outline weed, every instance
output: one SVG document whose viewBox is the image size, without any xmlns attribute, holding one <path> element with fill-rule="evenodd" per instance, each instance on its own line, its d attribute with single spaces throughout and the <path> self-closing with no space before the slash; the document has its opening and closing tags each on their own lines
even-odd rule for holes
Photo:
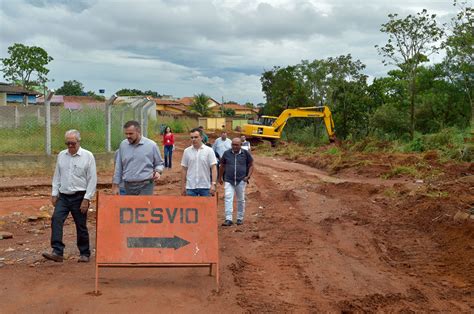
<svg viewBox="0 0 474 314">
<path fill-rule="evenodd" d="M 383 195 L 390 198 L 395 198 L 397 197 L 399 193 L 395 190 L 392 188 L 387 188 L 383 191 Z"/>
<path fill-rule="evenodd" d="M 407 166 L 397 166 L 393 168 L 392 167 L 391 171 L 383 175 L 382 174 L 382 178 L 387 179 L 395 177 L 401 175 L 407 175 L 411 177 L 416 177 L 418 176 L 418 172 L 416 168 Z"/>
<path fill-rule="evenodd" d="M 449 193 L 445 191 L 429 191 L 431 192 L 427 192 L 425 195 L 431 198 L 445 198 L 449 196 Z"/>
</svg>

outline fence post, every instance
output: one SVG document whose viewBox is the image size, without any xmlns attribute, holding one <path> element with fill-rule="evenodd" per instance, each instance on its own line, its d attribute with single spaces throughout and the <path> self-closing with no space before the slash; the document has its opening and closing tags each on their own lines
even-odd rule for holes
<svg viewBox="0 0 474 314">
<path fill-rule="evenodd" d="M 16 105 L 15 104 L 14 119 L 14 125 L 16 129 L 17 127 L 18 129 L 20 120 L 18 106 Z"/>
<path fill-rule="evenodd" d="M 45 151 L 48 156 L 50 156 L 52 151 L 51 146 L 51 110 L 50 103 L 51 99 L 54 94 L 54 90 L 50 90 L 45 100 L 45 104 L 44 102 L 45 110 Z"/>
<path fill-rule="evenodd" d="M 106 130 L 106 134 L 105 138 L 106 140 L 106 144 L 105 146 L 106 152 L 111 152 L 111 106 L 116 99 L 117 99 L 117 95 L 113 94 L 107 101 L 105 105 L 105 116 Z"/>
<path fill-rule="evenodd" d="M 148 114 L 147 112 L 150 107 L 155 106 L 155 115 L 156 113 L 156 103 L 154 100 L 150 100 L 144 106 L 141 111 L 141 117 L 143 118 L 143 122 L 142 133 L 144 137 L 148 137 Z"/>
<path fill-rule="evenodd" d="M 141 108 L 147 101 L 148 103 L 148 99 L 145 98 L 140 101 L 139 101 L 135 107 L 133 107 L 134 113 L 134 120 L 135 120 L 141 124 L 141 116 L 140 118 L 141 112 Z"/>
</svg>

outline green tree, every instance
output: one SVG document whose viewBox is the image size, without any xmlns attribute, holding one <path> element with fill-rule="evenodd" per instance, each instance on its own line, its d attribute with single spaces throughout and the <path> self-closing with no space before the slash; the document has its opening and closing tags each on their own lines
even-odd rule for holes
<svg viewBox="0 0 474 314">
<path fill-rule="evenodd" d="M 142 91 L 138 89 L 131 89 L 123 88 L 125 89 L 121 89 L 115 93 L 117 94 L 115 95 L 122 96 L 151 96 L 156 98 L 160 96 L 160 94 L 155 91 L 148 90 L 146 91 Z"/>
<path fill-rule="evenodd" d="M 446 49 L 446 56 L 443 63 L 448 79 L 452 82 L 460 87 L 468 99 L 470 107 L 470 116 L 471 122 L 474 111 L 474 106 L 473 102 L 474 94 L 474 30 L 474 9 L 466 5 L 465 1 L 459 2 L 455 0 L 454 5 L 459 7 L 461 11 L 451 20 L 450 34 L 448 35 L 444 45 Z"/>
<path fill-rule="evenodd" d="M 309 96 L 307 88 L 304 83 L 301 71 L 299 66 L 288 66 L 284 68 L 275 67 L 271 70 L 263 73 L 260 79 L 262 83 L 262 91 L 264 92 L 267 101 L 264 110 L 265 114 L 277 115 L 285 109 L 306 106 L 309 102 Z"/>
<path fill-rule="evenodd" d="M 8 50 L 9 58 L 2 58 L 4 76 L 6 80 L 12 82 L 19 81 L 24 88 L 29 89 L 33 85 L 40 83 L 42 85 L 47 82 L 47 75 L 50 71 L 45 66 L 54 59 L 43 49 L 36 46 L 28 46 L 16 43 L 9 47 Z"/>
<path fill-rule="evenodd" d="M 58 95 L 71 96 L 81 96 L 85 94 L 84 89 L 84 87 L 82 83 L 76 80 L 72 80 L 68 81 L 63 81 L 63 86 L 56 90 L 56 94 Z"/>
<path fill-rule="evenodd" d="M 236 113 L 234 109 L 230 108 L 225 108 L 224 111 L 224 116 L 227 117 L 234 117 Z"/>
<path fill-rule="evenodd" d="M 416 128 L 423 133 L 429 133 L 438 132 L 445 128 L 455 126 L 463 129 L 469 125 L 470 115 L 470 104 L 466 99 L 461 85 L 453 83 L 445 79 L 445 74 L 443 64 L 438 64 L 428 67 L 420 67 L 417 79 L 417 87 L 419 91 L 417 95 L 417 103 L 420 105 L 416 111 Z"/>
<path fill-rule="evenodd" d="M 362 72 L 366 66 L 359 60 L 354 60 L 349 54 L 321 60 L 303 61 L 299 64 L 283 68 L 275 67 L 270 71 L 264 72 L 261 77 L 262 89 L 266 96 L 267 102 L 263 110 L 263 114 L 277 115 L 287 108 L 323 105 L 328 105 L 333 112 L 338 136 L 345 137 L 350 134 L 367 134 L 369 130 L 369 117 L 373 110 L 367 88 L 367 76 Z M 295 131 L 311 125 L 311 121 L 304 120 L 295 124 Z"/>
<path fill-rule="evenodd" d="M 381 26 L 380 30 L 389 36 L 388 42 L 382 47 L 376 46 L 379 53 L 386 58 L 382 61 L 385 65 L 392 64 L 397 66 L 405 73 L 409 88 L 410 100 L 410 135 L 413 140 L 415 129 L 415 110 L 416 82 L 417 70 L 421 63 L 428 61 L 428 56 L 436 52 L 440 49 L 438 43 L 442 37 L 444 32 L 437 24 L 435 19 L 436 15 L 429 15 L 425 9 L 415 15 L 409 15 L 404 18 L 398 18 L 398 14 L 388 14 L 389 21 Z"/>
<path fill-rule="evenodd" d="M 197 113 L 201 115 L 202 116 L 206 117 L 211 115 L 211 110 L 209 107 L 209 99 L 211 98 L 203 93 L 201 93 L 194 96 L 193 104 L 190 107 L 192 111 Z"/>
</svg>

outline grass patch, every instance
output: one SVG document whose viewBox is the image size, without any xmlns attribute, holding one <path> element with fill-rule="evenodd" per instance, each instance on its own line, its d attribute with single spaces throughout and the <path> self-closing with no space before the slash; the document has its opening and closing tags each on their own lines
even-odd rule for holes
<svg viewBox="0 0 474 314">
<path fill-rule="evenodd" d="M 427 192 L 425 195 L 431 198 L 445 198 L 449 196 L 449 193 L 445 191 L 429 191 L 431 192 Z"/>
<path fill-rule="evenodd" d="M 334 147 L 331 147 L 322 153 L 329 155 L 341 155 L 341 151 L 338 147 L 332 146 Z"/>
<path fill-rule="evenodd" d="M 387 188 L 383 191 L 383 195 L 390 198 L 394 198 L 398 196 L 399 193 L 395 190 L 392 188 Z"/>
<path fill-rule="evenodd" d="M 407 166 L 396 166 L 391 169 L 391 171 L 383 175 L 382 176 L 383 179 L 388 179 L 399 176 L 404 176 L 402 175 L 413 177 L 417 177 L 419 174 L 416 168 Z"/>
</svg>

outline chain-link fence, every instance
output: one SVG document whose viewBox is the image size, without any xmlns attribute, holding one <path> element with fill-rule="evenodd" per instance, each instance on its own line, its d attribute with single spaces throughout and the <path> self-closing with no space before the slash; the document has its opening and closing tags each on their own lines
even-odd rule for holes
<svg viewBox="0 0 474 314">
<path fill-rule="evenodd" d="M 142 125 L 142 134 L 161 143 L 159 136 L 165 125 L 170 125 L 174 132 L 185 132 L 192 128 L 197 126 L 197 119 L 193 118 L 165 116 L 155 116 L 155 102 L 143 101 L 137 105 L 125 104 L 115 104 L 110 107 L 110 146 L 106 144 L 107 136 L 107 120 L 106 106 L 86 107 L 77 110 L 67 109 L 61 106 L 51 106 L 51 140 L 51 152 L 53 156 L 65 148 L 64 143 L 64 135 L 67 130 L 76 129 L 80 131 L 82 139 L 80 145 L 94 153 L 107 152 L 109 147 L 111 151 L 115 151 L 123 138 L 123 124 L 129 120 L 138 120 Z M 39 155 L 46 154 L 46 138 L 45 105 L 20 106 L 8 106 L 0 107 L 0 155 Z"/>
<path fill-rule="evenodd" d="M 0 135 L 2 139 L 0 146 L 0 154 L 44 154 L 46 150 L 45 106 L 6 106 L 0 108 Z M 106 152 L 106 122 L 105 107 L 85 108 L 78 110 L 72 110 L 61 107 L 51 106 L 51 141 L 52 153 L 54 154 L 64 149 L 64 133 L 70 129 L 76 129 L 80 131 L 82 139 L 81 146 L 93 152 Z M 127 105 L 111 106 L 111 149 L 117 148 L 123 137 L 122 127 L 125 122 L 137 118 L 133 108 Z"/>
</svg>

